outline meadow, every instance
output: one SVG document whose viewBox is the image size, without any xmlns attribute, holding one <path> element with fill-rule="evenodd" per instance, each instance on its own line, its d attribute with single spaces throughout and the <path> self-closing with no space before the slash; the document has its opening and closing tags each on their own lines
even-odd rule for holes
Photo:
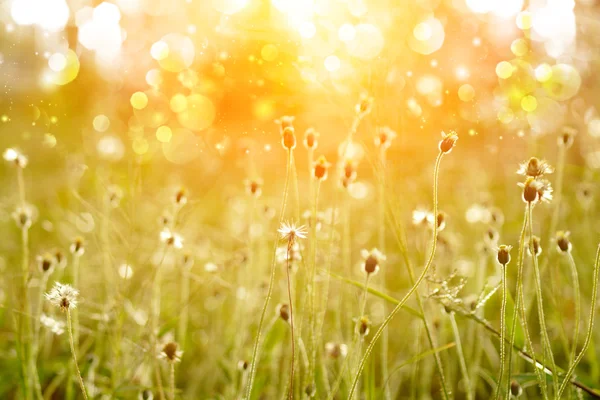
<svg viewBox="0 0 600 400">
<path fill-rule="evenodd" d="M 0 399 L 160 399 L 349 399 L 600 399 L 600 324 L 597 320 L 600 271 L 600 210 L 597 202 L 600 162 L 599 64 L 600 3 L 594 0 L 562 1 L 415 0 L 400 4 L 391 0 L 231 0 L 197 1 L 127 0 L 106 1 L 10 0 L 0 4 L 0 148 L 2 152 L 0 212 Z"/>
</svg>

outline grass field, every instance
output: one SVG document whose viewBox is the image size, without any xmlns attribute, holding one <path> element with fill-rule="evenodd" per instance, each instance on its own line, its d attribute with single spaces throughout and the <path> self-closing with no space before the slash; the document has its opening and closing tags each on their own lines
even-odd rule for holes
<svg viewBox="0 0 600 400">
<path fill-rule="evenodd" d="M 600 5 L 596 0 L 565 1 L 219 0 L 212 1 L 120 0 L 112 1 L 10 0 L 0 3 L 0 147 L 5 162 L 0 170 L 0 399 L 358 399 L 600 399 L 600 330 L 597 321 L 600 262 L 600 211 L 597 200 L 600 178 L 599 45 Z"/>
</svg>

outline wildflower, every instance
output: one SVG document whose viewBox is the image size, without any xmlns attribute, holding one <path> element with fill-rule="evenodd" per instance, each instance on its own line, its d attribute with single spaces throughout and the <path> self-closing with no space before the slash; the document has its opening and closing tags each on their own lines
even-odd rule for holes
<svg viewBox="0 0 600 400">
<path fill-rule="evenodd" d="M 76 308 L 79 291 L 75 289 L 71 286 L 67 284 L 63 284 L 56 282 L 54 287 L 47 293 L 45 295 L 46 299 L 52 304 L 57 307 L 58 307 L 63 311 L 67 311 Z"/>
<path fill-rule="evenodd" d="M 326 180 L 328 174 L 328 170 L 331 166 L 331 163 L 330 163 L 326 160 L 325 156 L 320 156 L 318 160 L 314 163 L 313 168 L 313 174 L 316 179 L 322 181 Z"/>
<path fill-rule="evenodd" d="M 318 139 L 320 135 L 320 134 L 311 127 L 307 129 L 304 135 L 304 142 L 303 140 L 304 145 L 307 149 L 311 149 L 313 150 L 317 148 L 318 144 Z"/>
<path fill-rule="evenodd" d="M 570 148 L 574 142 L 574 139 L 577 133 L 576 129 L 571 127 L 565 126 L 562 130 L 562 134 L 559 134 L 558 141 L 558 145 L 563 147 L 566 149 Z"/>
<path fill-rule="evenodd" d="M 56 260 L 55 256 L 49 253 L 45 253 L 45 254 L 36 256 L 36 260 L 39 268 L 42 273 L 43 274 L 47 274 L 45 273 L 51 274 L 56 264 Z"/>
<path fill-rule="evenodd" d="M 500 245 L 497 250 L 497 259 L 500 264 L 504 267 L 508 264 L 510 263 L 511 259 L 510 252 L 512 248 L 512 246 L 508 245 Z"/>
<path fill-rule="evenodd" d="M 123 191 L 119 186 L 115 185 L 110 185 L 107 189 L 106 195 L 106 199 L 107 203 L 108 204 L 113 208 L 117 208 L 119 205 L 123 197 Z"/>
<path fill-rule="evenodd" d="M 365 262 L 362 265 L 362 270 L 368 275 L 375 275 L 379 271 L 379 267 L 381 262 L 386 260 L 386 257 L 378 249 L 374 248 L 370 251 L 365 249 L 361 250 L 361 255 Z"/>
<path fill-rule="evenodd" d="M 504 221 L 504 215 L 501 209 L 500 209 L 496 207 L 492 207 L 487 211 L 489 211 L 489 215 L 490 221 L 498 226 L 499 226 L 503 225 Z"/>
<path fill-rule="evenodd" d="M 262 187 L 263 183 L 261 179 L 253 179 L 255 180 L 246 179 L 244 182 L 246 190 L 248 194 L 257 198 L 261 196 L 262 192 Z"/>
<path fill-rule="evenodd" d="M 362 317 L 358 319 L 356 328 L 358 333 L 361 337 L 365 337 L 369 334 L 370 330 L 371 322 L 366 316 L 362 316 Z"/>
<path fill-rule="evenodd" d="M 569 238 L 570 236 L 570 232 L 566 231 L 558 231 L 556 234 L 556 241 L 557 247 L 560 252 L 564 252 L 566 253 L 571 251 L 572 249 L 572 245 Z"/>
<path fill-rule="evenodd" d="M 177 249 L 181 249 L 183 246 L 183 239 L 179 234 L 172 232 L 170 229 L 166 228 L 160 232 L 160 240 L 168 246 L 171 246 Z"/>
<path fill-rule="evenodd" d="M 442 153 L 447 154 L 451 152 L 454 147 L 457 140 L 458 140 L 458 135 L 453 131 L 448 132 L 450 133 L 445 133 L 443 130 L 441 134 L 442 135 L 442 139 L 439 143 L 439 149 Z"/>
<path fill-rule="evenodd" d="M 246 371 L 248 369 L 249 365 L 248 361 L 244 360 L 240 360 L 237 365 L 238 369 L 238 370 L 242 371 Z"/>
<path fill-rule="evenodd" d="M 277 315 L 284 321 L 288 322 L 290 318 L 290 312 L 289 305 L 287 304 L 279 304 L 277 307 Z"/>
<path fill-rule="evenodd" d="M 18 227 L 22 229 L 26 229 L 30 228 L 33 222 L 33 213 L 31 208 L 28 204 L 23 206 L 18 206 L 12 214 L 13 219 L 14 219 Z"/>
<path fill-rule="evenodd" d="M 163 347 L 160 354 L 159 353 L 159 358 L 164 359 L 170 363 L 177 363 L 181 362 L 181 358 L 184 352 L 178 349 L 178 344 L 175 342 L 167 342 Z"/>
<path fill-rule="evenodd" d="M 64 333 L 65 323 L 61 321 L 55 319 L 43 313 L 40 316 L 40 320 L 41 324 L 51 331 L 53 333 L 58 336 Z"/>
<path fill-rule="evenodd" d="M 516 380 L 512 380 L 510 384 L 510 389 L 511 395 L 515 397 L 519 397 L 522 395 L 523 391 L 521 386 Z"/>
<path fill-rule="evenodd" d="M 280 234 L 282 239 L 286 239 L 290 246 L 295 243 L 297 238 L 304 239 L 307 237 L 307 231 L 305 225 L 297 226 L 293 223 L 283 222 L 281 226 L 278 230 Z"/>
<path fill-rule="evenodd" d="M 4 160 L 8 162 L 13 163 L 16 167 L 21 168 L 25 168 L 28 163 L 28 158 L 17 150 L 12 148 L 8 148 L 4 151 L 3 156 Z"/>
<path fill-rule="evenodd" d="M 282 146 L 286 149 L 290 151 L 296 147 L 296 143 L 295 130 L 293 126 L 293 122 L 295 118 L 292 116 L 282 116 L 281 119 L 274 121 L 280 125 L 280 132 L 282 139 Z"/>
<path fill-rule="evenodd" d="M 336 359 L 341 357 L 344 358 L 347 356 L 348 351 L 348 347 L 346 344 L 342 344 L 330 342 L 329 342 L 325 344 L 325 351 L 327 356 L 333 359 Z"/>
<path fill-rule="evenodd" d="M 390 147 L 393 140 L 397 137 L 397 133 L 390 128 L 386 126 L 384 127 L 380 127 L 376 128 L 376 133 L 374 141 L 376 147 L 380 148 L 381 150 L 385 150 Z"/>
<path fill-rule="evenodd" d="M 83 238 L 81 237 L 76 237 L 73 241 L 70 246 L 70 251 L 73 255 L 78 256 L 82 256 L 85 252 L 85 242 Z"/>
<path fill-rule="evenodd" d="M 537 178 L 541 177 L 546 174 L 550 174 L 554 172 L 554 169 L 544 160 L 540 160 L 536 157 L 532 157 L 528 161 L 520 163 L 518 171 L 517 169 L 517 174 L 530 177 Z"/>
<path fill-rule="evenodd" d="M 181 188 L 177 190 L 175 194 L 173 199 L 174 205 L 178 208 L 182 207 L 186 204 L 187 204 L 188 199 L 187 198 L 187 189 L 183 187 L 181 187 Z"/>
<path fill-rule="evenodd" d="M 53 252 L 55 260 L 56 266 L 62 269 L 66 268 L 67 260 L 63 252 L 59 249 L 55 249 Z"/>
<path fill-rule="evenodd" d="M 152 391 L 148 389 L 145 389 L 138 394 L 138 400 L 153 400 L 154 398 Z"/>
<path fill-rule="evenodd" d="M 527 243 L 531 242 L 529 240 L 533 241 L 533 246 L 534 254 L 537 258 L 542 252 L 541 242 L 540 238 L 534 235 L 530 239 L 525 242 Z M 527 246 L 527 250 L 529 255 L 531 256 L 531 251 L 530 246 Z"/>
<path fill-rule="evenodd" d="M 593 200 L 594 186 L 588 183 L 583 183 L 578 186 L 576 193 L 577 198 L 579 202 L 584 209 L 588 209 L 592 206 Z"/>
<path fill-rule="evenodd" d="M 366 93 L 362 93 L 359 100 L 358 104 L 356 104 L 355 109 L 356 114 L 361 118 L 365 116 L 371 112 L 373 100 L 374 100 L 373 97 L 368 96 Z"/>
<path fill-rule="evenodd" d="M 413 225 L 421 225 L 426 223 L 429 221 L 433 221 L 433 214 L 430 212 L 422 208 L 418 208 L 412 212 L 412 219 Z"/>
<path fill-rule="evenodd" d="M 194 255 L 188 252 L 184 252 L 181 257 L 181 263 L 182 267 L 186 269 L 190 269 L 194 264 Z"/>
<path fill-rule="evenodd" d="M 352 181 L 356 180 L 357 174 L 357 163 L 355 160 L 351 159 L 345 159 L 343 165 L 343 170 L 342 177 L 351 181 Z"/>
<path fill-rule="evenodd" d="M 442 212 L 437 213 L 437 218 L 435 218 L 436 224 L 437 222 L 437 227 L 438 231 L 442 231 L 445 228 L 446 224 L 446 214 Z M 433 219 L 433 214 L 429 214 L 427 219 L 431 227 L 433 228 L 434 218 Z"/>
<path fill-rule="evenodd" d="M 489 244 L 494 245 L 499 239 L 499 234 L 497 230 L 492 227 L 489 227 L 484 236 L 484 240 Z"/>
<path fill-rule="evenodd" d="M 524 183 L 518 183 L 519 186 L 523 188 L 523 192 L 522 197 L 525 203 L 537 203 L 538 201 L 545 202 L 550 202 L 552 199 L 552 188 L 550 184 L 547 180 L 540 179 L 536 179 L 530 176 L 529 176 Z"/>
</svg>

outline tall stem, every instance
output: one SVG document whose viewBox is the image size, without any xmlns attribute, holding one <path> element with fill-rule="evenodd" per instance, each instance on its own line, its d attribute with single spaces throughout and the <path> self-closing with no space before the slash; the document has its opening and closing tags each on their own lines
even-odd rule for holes
<svg viewBox="0 0 600 400">
<path fill-rule="evenodd" d="M 561 398 L 562 394 L 569 383 L 576 367 L 585 354 L 591 341 L 594 330 L 594 323 L 596 308 L 598 285 L 600 265 L 600 244 L 597 251 L 594 268 L 592 291 L 592 299 L 590 307 L 590 316 L 589 316 L 587 332 L 583 346 L 580 352 L 570 366 L 559 389 L 557 398 Z"/>
<path fill-rule="evenodd" d="M 545 318 L 543 303 L 541 280 L 537 257 L 535 255 L 533 232 L 532 227 L 533 223 L 532 219 L 533 215 L 532 211 L 533 207 L 530 202 L 528 207 L 529 219 L 529 248 L 532 258 L 534 269 L 534 274 L 536 286 L 536 291 L 538 310 L 538 317 L 540 325 L 542 338 L 543 341 L 550 360 L 550 365 L 554 371 L 556 370 L 556 366 L 548 334 Z M 553 379 L 554 393 L 556 394 L 558 387 L 558 378 L 557 374 L 552 374 Z"/>
<path fill-rule="evenodd" d="M 175 400 L 175 362 L 170 362 L 170 396 L 171 400 Z"/>
<path fill-rule="evenodd" d="M 581 312 L 581 307 L 580 290 L 578 274 L 577 268 L 572 253 L 569 251 L 568 253 L 569 263 L 571 271 L 573 283 L 573 287 L 575 307 L 575 323 L 571 353 L 570 360 L 570 365 L 573 365 L 576 355 L 578 341 L 579 335 Z"/>
<path fill-rule="evenodd" d="M 372 352 L 377 341 L 387 326 L 402 307 L 417 289 L 427 274 L 435 256 L 437 241 L 437 235 L 438 231 L 436 222 L 434 223 L 432 239 L 432 246 L 428 260 L 421 274 L 415 283 L 404 297 L 400 301 L 379 327 L 377 331 L 374 335 L 362 358 L 352 384 L 348 399 L 352 398 L 356 389 L 359 378 L 368 358 Z M 438 179 L 440 163 L 444 153 L 439 152 L 435 162 L 433 192 L 433 207 L 434 215 L 437 216 L 438 210 L 438 201 L 437 197 L 438 191 Z M 444 395 L 446 399 L 450 398 L 444 385 Z"/>
<path fill-rule="evenodd" d="M 313 205 L 311 225 L 310 252 L 310 274 L 309 283 L 307 287 L 310 291 L 310 295 L 309 299 L 310 303 L 310 313 L 309 317 L 310 325 L 310 354 L 308 374 L 306 378 L 313 381 L 314 385 L 314 372 L 316 368 L 317 340 L 316 323 L 317 323 L 316 308 L 316 260 L 317 238 L 316 232 L 317 218 L 318 200 L 320 189 L 320 180 L 316 180 L 315 195 Z"/>
<path fill-rule="evenodd" d="M 502 295 L 501 318 L 500 324 L 501 326 L 500 351 L 500 368 L 498 381 L 496 387 L 494 398 L 497 400 L 500 398 L 500 394 L 502 385 L 502 380 L 505 367 L 506 349 L 505 351 L 506 346 L 505 342 L 506 332 L 506 313 L 507 295 L 508 297 L 507 288 L 507 265 L 502 265 Z"/>
<path fill-rule="evenodd" d="M 289 400 L 293 399 L 294 376 L 295 358 L 295 346 L 294 325 L 293 302 L 290 273 L 290 250 L 293 245 L 293 241 L 289 240 L 287 247 L 286 260 L 287 282 L 287 286 L 289 302 L 290 314 L 291 345 L 291 361 L 289 383 L 289 391 L 288 396 Z"/>
<path fill-rule="evenodd" d="M 378 210 L 378 244 L 379 250 L 385 253 L 385 189 L 386 167 L 386 149 L 381 145 L 380 150 L 381 170 L 379 183 Z M 381 354 L 381 376 L 389 376 L 388 369 L 388 331 L 385 330 L 382 337 Z M 384 388 L 384 398 L 387 400 L 391 399 L 390 387 L 387 384 Z M 382 270 L 382 287 L 386 289 L 386 272 Z M 382 300 L 383 311 L 385 315 L 387 312 L 387 304 Z"/>
<path fill-rule="evenodd" d="M 250 400 L 256 371 L 256 366 L 258 361 L 257 357 L 264 320 L 270 299 L 272 294 L 274 279 L 275 278 L 276 254 L 278 244 L 278 240 L 275 240 L 272 252 L 272 260 L 269 284 L 265 301 L 261 312 L 261 316 L 259 322 L 258 329 L 253 349 L 251 364 L 250 375 L 245 396 L 246 400 Z M 278 226 L 282 223 L 284 217 L 291 170 L 292 156 L 292 151 L 290 148 L 287 155 L 287 166 L 285 183 Z"/>
<path fill-rule="evenodd" d="M 461 372 L 465 383 L 465 389 L 467 400 L 472 400 L 473 398 L 471 387 L 470 379 L 468 371 L 460 338 L 460 333 L 457 326 L 456 319 L 453 312 L 450 312 L 449 315 L 457 350 Z M 500 381 L 498 385 L 500 387 Z"/>
<path fill-rule="evenodd" d="M 72 324 L 71 311 L 70 309 L 67 309 L 67 321 L 69 337 L 70 346 L 74 364 L 76 370 L 79 383 L 84 399 L 87 400 L 88 398 L 86 390 L 81 374 L 78 364 L 77 356 L 74 343 L 73 328 Z"/>
</svg>

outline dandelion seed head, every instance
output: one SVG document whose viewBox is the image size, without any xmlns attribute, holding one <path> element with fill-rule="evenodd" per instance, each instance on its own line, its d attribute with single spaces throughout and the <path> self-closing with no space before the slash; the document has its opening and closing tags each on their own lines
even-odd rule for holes
<svg viewBox="0 0 600 400">
<path fill-rule="evenodd" d="M 46 299 L 53 305 L 60 308 L 63 311 L 74 309 L 77 307 L 79 291 L 75 289 L 71 286 L 67 284 L 63 284 L 56 282 L 54 287 L 47 293 L 45 295 Z"/>
<path fill-rule="evenodd" d="M 307 230 L 304 225 L 298 226 L 292 222 L 283 222 L 281 226 L 278 230 L 281 238 L 287 240 L 290 245 L 296 242 L 297 239 L 305 239 L 307 236 Z"/>
</svg>

